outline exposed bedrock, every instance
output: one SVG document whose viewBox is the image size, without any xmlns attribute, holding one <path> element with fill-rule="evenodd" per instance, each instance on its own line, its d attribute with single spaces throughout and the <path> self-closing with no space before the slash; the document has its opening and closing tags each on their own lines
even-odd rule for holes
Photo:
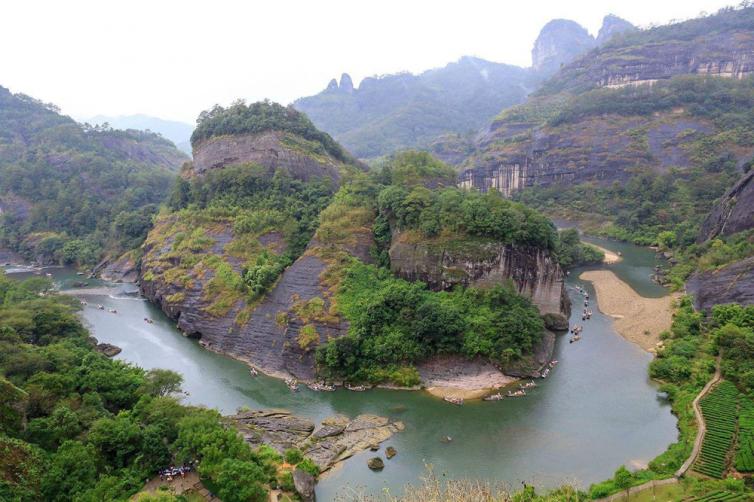
<svg viewBox="0 0 754 502">
<path fill-rule="evenodd" d="M 148 279 L 144 277 L 159 277 L 159 260 L 150 260 L 150 275 L 142 273 L 140 285 L 143 295 L 157 305 L 172 319 L 176 321 L 178 328 L 189 336 L 199 337 L 203 346 L 207 349 L 226 354 L 249 363 L 267 373 L 279 377 L 293 376 L 306 381 L 315 379 L 314 347 L 330 338 L 341 336 L 347 332 L 348 327 L 345 322 L 312 322 L 320 339 L 303 344 L 299 336 L 304 324 L 290 312 L 295 302 L 306 301 L 318 296 L 325 300 L 325 308 L 330 308 L 325 289 L 320 283 L 320 275 L 325 269 L 326 264 L 318 257 L 305 254 L 287 268 L 271 291 L 255 306 L 248 317 L 240 315 L 247 306 L 244 300 L 239 300 L 226 314 L 219 316 L 211 315 L 207 310 L 213 299 L 206 296 L 206 285 L 212 278 L 211 270 L 201 276 L 194 276 L 184 284 L 177 285 L 162 279 Z M 230 229 L 212 236 L 219 247 L 231 240 Z M 153 251 L 148 249 L 145 254 L 149 255 Z"/>
<path fill-rule="evenodd" d="M 270 131 L 258 134 L 228 135 L 210 138 L 194 146 L 194 173 L 201 175 L 210 170 L 227 166 L 251 163 L 257 164 L 269 169 L 271 176 L 274 171 L 281 170 L 298 179 L 307 180 L 318 177 L 327 177 L 336 181 L 340 179 L 340 171 L 341 163 L 325 152 L 312 152 L 319 146 L 292 135 L 276 131 Z"/>
<path fill-rule="evenodd" d="M 495 242 L 478 242 L 468 241 L 459 246 L 457 241 L 445 243 L 408 242 L 397 235 L 390 249 L 391 267 L 394 273 L 408 280 L 425 282 L 432 290 L 446 290 L 458 285 L 483 287 L 510 281 L 519 293 L 528 297 L 538 306 L 541 313 L 568 317 L 570 313 L 570 303 L 565 291 L 563 271 L 555 259 L 547 252 L 538 248 L 508 245 Z"/>
<path fill-rule="evenodd" d="M 689 278 L 686 285 L 686 292 L 694 297 L 695 308 L 702 310 L 710 310 L 714 305 L 721 304 L 736 303 L 744 305 L 754 304 L 754 256 L 729 265 L 717 270 L 696 273 Z"/>
<path fill-rule="evenodd" d="M 227 418 L 252 446 L 268 445 L 282 453 L 287 449 L 296 447 L 317 464 L 321 471 L 325 471 L 357 453 L 366 450 L 387 440 L 394 434 L 404 429 L 404 425 L 376 415 L 362 414 L 352 419 L 339 415 L 323 420 L 319 426 L 308 419 L 297 417 L 284 410 L 262 410 L 242 412 Z"/>
<path fill-rule="evenodd" d="M 703 242 L 717 237 L 730 235 L 739 232 L 754 228 L 754 169 L 747 173 L 727 192 L 722 196 L 708 216 L 702 226 L 699 237 L 697 242 Z"/>
</svg>

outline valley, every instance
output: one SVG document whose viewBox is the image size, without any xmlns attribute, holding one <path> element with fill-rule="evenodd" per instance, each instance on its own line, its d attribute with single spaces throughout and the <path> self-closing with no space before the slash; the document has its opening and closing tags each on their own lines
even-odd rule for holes
<svg viewBox="0 0 754 502">
<path fill-rule="evenodd" d="M 425 472 L 425 464 L 459 478 L 471 476 L 492 481 L 502 479 L 514 485 L 524 481 L 544 487 L 555 487 L 564 482 L 577 482 L 581 489 L 612 474 L 612 465 L 630 460 L 643 467 L 677 437 L 675 422 L 667 403 L 657 397 L 657 387 L 645 378 L 651 355 L 617 335 L 610 319 L 595 309 L 595 317 L 584 324 L 574 310 L 571 323 L 585 325 L 584 340 L 570 345 L 565 334 L 558 337 L 553 357 L 560 361 L 546 379 L 537 379 L 538 386 L 523 399 L 506 399 L 501 402 L 471 401 L 459 408 L 423 392 L 375 389 L 364 392 L 314 392 L 305 387 L 293 394 L 281 380 L 260 376 L 250 377 L 247 365 L 203 349 L 196 341 L 185 337 L 153 306 L 139 297 L 121 293 L 135 289 L 128 285 L 112 285 L 109 296 L 76 294 L 90 303 L 81 313 L 96 338 L 124 349 L 116 358 L 147 368 L 169 368 L 184 375 L 185 402 L 206 405 L 231 415 L 243 405 L 252 409 L 282 408 L 317 422 L 337 413 L 347 416 L 369 413 L 402 421 L 406 427 L 384 444 L 394 446 L 399 454 L 386 462 L 385 470 L 377 476 L 366 467 L 369 451 L 355 456 L 339 468 L 323 476 L 317 486 L 318 500 L 331 500 L 350 489 L 364 487 L 375 496 L 385 486 L 397 494 L 405 484 L 416 483 Z M 633 287 L 648 294 L 665 294 L 642 273 L 656 263 L 654 253 L 634 246 L 620 245 L 626 262 L 620 273 Z M 77 276 L 68 269 L 49 269 L 63 289 L 77 281 Z M 579 272 L 573 272 L 567 288 L 574 303 L 583 297 L 574 290 L 576 283 L 585 286 L 593 299 L 595 294 L 589 283 L 576 280 Z M 117 316 L 95 308 L 96 303 L 118 310 Z M 619 381 L 626 394 L 618 395 L 612 389 Z M 442 443 L 443 436 L 452 436 L 453 442 Z M 434 424 L 430 429 L 421 426 L 429 420 Z M 154 319 L 154 324 L 144 323 L 144 318 Z"/>
<path fill-rule="evenodd" d="M 530 66 L 508 65 L 469 55 L 427 71 L 332 79 L 324 91 L 284 105 L 269 99 L 245 100 L 233 77 L 248 68 L 224 68 L 226 106 L 206 101 L 197 71 L 181 85 L 181 115 L 203 101 L 194 126 L 135 112 L 86 114 L 94 124 L 77 122 L 52 104 L 0 86 L 0 501 L 269 502 L 560 502 L 641 500 L 742 501 L 754 497 L 754 6 L 746 2 L 688 19 L 640 27 L 610 13 L 591 32 L 571 19 L 551 18 L 534 39 Z M 299 83 L 283 77 L 290 65 L 302 65 L 295 78 L 308 82 L 328 73 L 303 71 L 325 34 L 300 25 L 312 48 L 292 33 L 298 49 L 288 66 L 264 59 L 285 50 L 279 41 L 260 53 L 205 41 L 216 62 L 233 53 L 254 68 L 253 89 L 274 74 L 281 88 Z M 341 40 L 328 57 L 367 42 Z"/>
</svg>

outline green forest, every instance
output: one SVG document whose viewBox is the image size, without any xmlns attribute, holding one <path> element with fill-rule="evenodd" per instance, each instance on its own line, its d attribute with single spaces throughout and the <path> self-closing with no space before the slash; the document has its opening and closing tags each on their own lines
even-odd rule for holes
<svg viewBox="0 0 754 502">
<path fill-rule="evenodd" d="M 45 279 L 35 278 L 24 282 L 12 281 L 1 275 L 0 280 L 0 432 L 0 500 L 96 501 L 128 499 L 161 469 L 171 465 L 193 464 L 202 479 L 223 501 L 267 501 L 269 486 L 292 490 L 289 470 L 281 470 L 282 456 L 270 448 L 251 449 L 235 430 L 223 424 L 217 411 L 183 405 L 179 401 L 182 376 L 167 370 L 145 370 L 122 362 L 109 359 L 95 351 L 86 330 L 76 316 L 76 301 L 49 292 L 51 286 Z M 286 456 L 304 469 L 317 474 L 316 466 L 299 455 Z"/>
<path fill-rule="evenodd" d="M 140 131 L 121 131 L 79 124 L 59 114 L 56 108 L 20 94 L 13 94 L 0 87 L 0 230 L 0 245 L 19 251 L 28 258 L 48 263 L 67 263 L 90 266 L 96 263 L 106 254 L 116 255 L 139 246 L 143 241 L 151 225 L 151 219 L 169 192 L 178 168 L 186 157 L 175 149 L 174 145 L 156 134 Z"/>
<path fill-rule="evenodd" d="M 431 291 L 422 283 L 414 283 L 395 277 L 390 270 L 389 248 L 394 231 L 418 230 L 425 239 L 463 240 L 470 248 L 492 242 L 503 245 L 528 246 L 548 250 L 566 267 L 600 261 L 603 253 L 581 243 L 575 230 L 557 233 L 553 224 L 540 213 L 505 199 L 498 193 L 481 194 L 452 188 L 448 167 L 425 153 L 408 151 L 394 155 L 378 168 L 342 187 L 327 210 L 321 214 L 317 240 L 336 249 L 351 232 L 347 226 L 362 221 L 371 227 L 375 243 L 372 254 L 378 264 L 369 266 L 352 257 L 336 253 L 333 290 L 336 310 L 350 325 L 348 336 L 331 340 L 316 351 L 319 372 L 328 379 L 376 383 L 387 381 L 404 386 L 416 385 L 419 381 L 415 365 L 431 356 L 439 354 L 461 354 L 470 358 L 481 357 L 503 367 L 520 360 L 532 352 L 540 341 L 545 327 L 537 308 L 508 284 L 486 289 L 457 287 L 451 291 Z M 332 261 L 333 251 L 323 251 L 323 256 Z M 373 216 L 364 219 L 362 210 Z"/>
</svg>

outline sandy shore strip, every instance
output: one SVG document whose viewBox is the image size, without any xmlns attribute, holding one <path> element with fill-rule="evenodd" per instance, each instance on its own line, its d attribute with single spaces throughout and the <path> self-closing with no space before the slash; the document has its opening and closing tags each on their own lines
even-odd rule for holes
<svg viewBox="0 0 754 502">
<path fill-rule="evenodd" d="M 491 364 L 480 360 L 470 361 L 460 356 L 438 356 L 417 366 L 424 388 L 431 394 L 438 397 L 453 397 L 467 399 L 478 399 L 490 394 L 500 388 L 513 383 L 519 379 L 504 374 Z"/>
<path fill-rule="evenodd" d="M 617 253 L 600 246 L 590 243 L 586 243 L 586 244 L 595 248 L 603 252 L 604 254 L 603 263 L 608 264 L 613 264 L 621 261 L 623 257 L 617 254 Z"/>
<path fill-rule="evenodd" d="M 600 311 L 613 318 L 615 327 L 620 335 L 648 351 L 653 351 L 658 343 L 660 333 L 670 328 L 672 321 L 672 317 L 674 296 L 670 295 L 660 298 L 646 298 L 641 296 L 612 272 L 608 270 L 594 270 L 581 273 L 580 279 L 593 283 L 596 291 L 596 302 Z"/>
</svg>

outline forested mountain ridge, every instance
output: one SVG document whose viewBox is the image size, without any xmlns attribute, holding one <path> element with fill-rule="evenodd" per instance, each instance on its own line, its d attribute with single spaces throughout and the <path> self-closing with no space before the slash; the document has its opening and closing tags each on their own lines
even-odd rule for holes
<svg viewBox="0 0 754 502">
<path fill-rule="evenodd" d="M 98 115 L 83 121 L 97 125 L 102 125 L 105 123 L 116 129 L 130 130 L 129 129 L 155 132 L 170 140 L 182 151 L 188 154 L 191 154 L 190 137 L 194 129 L 194 125 L 178 121 L 169 120 L 142 114 L 119 116 L 112 116 Z"/>
<path fill-rule="evenodd" d="M 0 90 L 0 245 L 16 250 L 42 263 L 67 262 L 85 264 L 95 264 L 106 251 L 121 252 L 140 245 L 157 205 L 165 199 L 179 166 L 188 158 L 170 142 L 157 135 L 134 130 L 122 131 L 82 125 L 65 116 L 60 115 L 55 107 L 21 94 L 11 94 L 5 87 Z"/>
<path fill-rule="evenodd" d="M 532 50 L 533 67 L 527 68 L 492 62 L 474 57 L 464 57 L 444 67 L 426 71 L 418 75 L 405 73 L 365 78 L 356 89 L 349 75 L 344 73 L 339 84 L 334 78 L 324 91 L 317 95 L 298 99 L 293 106 L 307 114 L 318 127 L 332 135 L 359 158 L 376 158 L 405 148 L 426 147 L 445 134 L 469 136 L 483 126 L 502 109 L 521 102 L 547 77 L 564 64 L 615 34 L 631 28 L 631 24 L 612 16 L 607 16 L 601 30 L 602 36 L 598 42 L 574 21 L 556 20 L 544 27 Z M 455 159 L 454 148 L 447 144 L 432 150 L 450 162 Z"/>
</svg>

